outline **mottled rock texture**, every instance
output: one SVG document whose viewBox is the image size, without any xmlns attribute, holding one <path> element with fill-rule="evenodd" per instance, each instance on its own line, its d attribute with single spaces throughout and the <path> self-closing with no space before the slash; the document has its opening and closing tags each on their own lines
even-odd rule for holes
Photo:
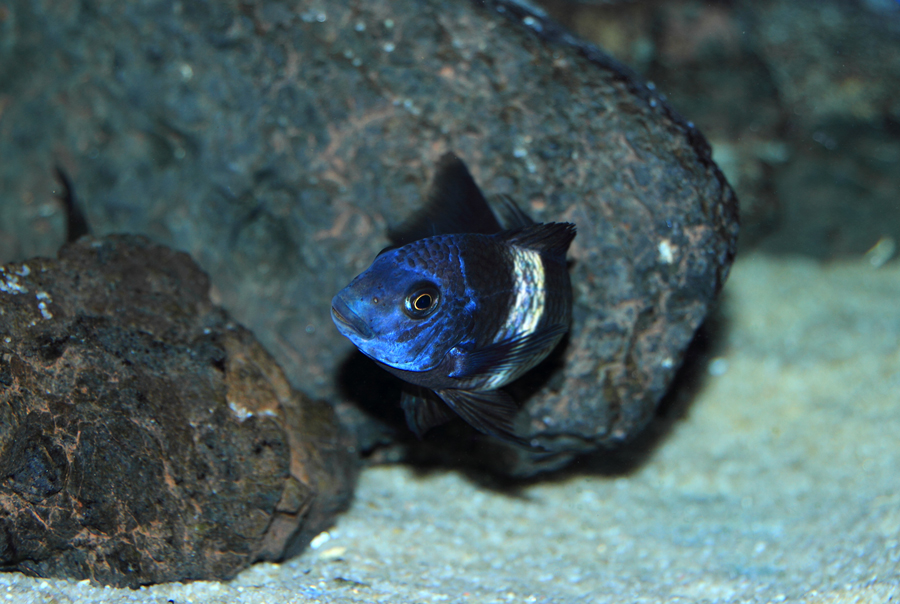
<svg viewBox="0 0 900 604">
<path fill-rule="evenodd" d="M 355 477 L 355 456 L 328 403 L 312 401 L 293 390 L 274 361 L 248 332 L 207 300 L 208 277 L 185 255 L 136 237 L 112 237 L 101 240 L 87 238 L 60 251 L 59 260 L 36 259 L 0 267 L 0 568 L 42 576 L 62 576 L 122 586 L 191 579 L 227 579 L 256 560 L 276 560 L 299 551 L 349 500 Z"/>
<path fill-rule="evenodd" d="M 580 231 L 571 249 L 575 307 L 571 336 L 557 353 L 512 390 L 523 404 L 520 432 L 559 454 L 551 457 L 484 442 L 458 425 L 428 435 L 423 455 L 486 460 L 502 472 L 525 473 L 562 464 L 575 453 L 621 442 L 644 427 L 680 364 L 685 349 L 727 275 L 737 236 L 737 201 L 713 162 L 704 138 L 626 70 L 515 3 L 420 0 L 316 2 L 71 2 L 18 0 L 6 5 L 0 54 L 0 155 L 0 207 L 6 254 L 20 257 L 54 248 L 63 233 L 53 169 L 58 164 L 69 177 L 95 232 L 135 231 L 191 253 L 210 274 L 217 298 L 271 350 L 295 385 L 334 404 L 354 423 L 366 448 L 381 438 L 368 418 L 397 416 L 398 389 L 336 332 L 329 317 L 330 299 L 386 245 L 386 227 L 400 222 L 419 206 L 437 158 L 448 149 L 461 155 L 487 194 L 509 194 L 539 221 L 572 220 Z M 409 438 L 404 425 L 396 423 L 393 437 Z M 350 400 L 369 414 L 353 412 Z"/>
</svg>

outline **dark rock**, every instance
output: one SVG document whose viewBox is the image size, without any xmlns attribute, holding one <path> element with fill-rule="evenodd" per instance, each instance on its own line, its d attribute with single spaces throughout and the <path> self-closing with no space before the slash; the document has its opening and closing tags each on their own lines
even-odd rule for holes
<svg viewBox="0 0 900 604">
<path fill-rule="evenodd" d="M 521 430 L 560 454 L 544 461 L 491 442 L 487 453 L 469 444 L 470 434 L 428 437 L 450 461 L 470 451 L 505 472 L 526 473 L 562 464 L 576 452 L 621 442 L 644 426 L 677 369 L 687 345 L 724 280 L 733 255 L 737 230 L 736 200 L 712 160 L 704 137 L 622 66 L 514 2 L 412 1 L 177 4 L 149 2 L 48 3 L 44 9 L 24 0 L 9 4 L 0 88 L 4 99 L 0 207 L 9 255 L 53 248 L 48 238 L 26 237 L 40 228 L 62 240 L 62 221 L 51 172 L 57 163 L 69 177 L 93 232 L 136 231 L 191 253 L 211 275 L 216 298 L 255 333 L 280 362 L 295 385 L 333 402 L 360 433 L 360 443 L 370 447 L 409 433 L 392 420 L 398 409 L 397 387 L 370 364 L 354 361 L 352 345 L 335 331 L 329 316 L 330 297 L 366 266 L 386 243 L 386 226 L 400 222 L 418 207 L 438 156 L 451 149 L 466 160 L 486 194 L 510 194 L 539 221 L 569 220 L 580 230 L 571 250 L 576 316 L 567 345 L 512 390 L 524 404 Z"/>
<path fill-rule="evenodd" d="M 350 497 L 355 475 L 355 457 L 328 404 L 311 400 L 292 390 L 278 366 L 250 334 L 207 300 L 208 279 L 187 256 L 136 237 L 112 237 L 100 240 L 86 238 L 61 250 L 58 260 L 36 259 L 0 267 L 0 568 L 42 576 L 62 576 L 122 586 L 192 579 L 226 579 L 256 560 L 277 560 L 299 551 L 314 534 L 326 528 Z"/>
</svg>

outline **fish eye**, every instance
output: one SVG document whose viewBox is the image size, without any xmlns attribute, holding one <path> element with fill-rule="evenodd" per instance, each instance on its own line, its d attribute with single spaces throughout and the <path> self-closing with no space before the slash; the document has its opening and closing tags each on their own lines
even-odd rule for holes
<svg viewBox="0 0 900 604">
<path fill-rule="evenodd" d="M 425 312 L 432 306 L 433 300 L 432 295 L 428 292 L 423 292 L 416 295 L 414 299 L 411 300 L 411 305 L 416 311 Z"/>
<path fill-rule="evenodd" d="M 440 297 L 438 289 L 431 283 L 426 282 L 416 284 L 411 288 L 405 299 L 405 305 L 404 310 L 409 317 L 415 319 L 424 319 L 435 311 L 439 305 Z"/>
</svg>

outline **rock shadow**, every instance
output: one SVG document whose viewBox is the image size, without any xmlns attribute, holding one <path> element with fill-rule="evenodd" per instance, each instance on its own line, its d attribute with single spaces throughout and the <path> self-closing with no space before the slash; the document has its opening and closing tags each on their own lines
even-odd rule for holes
<svg viewBox="0 0 900 604">
<path fill-rule="evenodd" d="M 524 487 L 540 483 L 562 482 L 577 476 L 621 477 L 635 473 L 651 460 L 657 449 L 663 445 L 677 424 L 689 418 L 691 406 L 709 376 L 711 360 L 723 353 L 729 326 L 724 293 L 695 334 L 685 354 L 682 364 L 649 424 L 632 439 L 616 448 L 605 448 L 573 457 L 571 452 L 560 453 L 560 468 L 527 475 L 517 458 L 514 448 L 485 437 L 459 419 L 431 430 L 420 442 L 409 430 L 399 404 L 402 382 L 382 369 L 356 350 L 341 365 L 337 380 L 344 402 L 341 417 L 357 436 L 361 453 L 370 464 L 404 463 L 423 476 L 435 471 L 450 469 L 462 472 L 468 479 L 482 487 L 514 497 L 522 497 Z M 517 400 L 523 400 L 563 378 L 562 367 L 568 337 L 544 362 L 508 388 Z"/>
</svg>

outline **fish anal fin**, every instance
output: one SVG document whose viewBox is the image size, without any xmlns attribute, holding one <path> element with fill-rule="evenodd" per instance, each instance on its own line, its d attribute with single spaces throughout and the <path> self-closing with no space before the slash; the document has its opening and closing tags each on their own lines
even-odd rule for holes
<svg viewBox="0 0 900 604">
<path fill-rule="evenodd" d="M 455 389 L 443 389 L 435 391 L 443 401 L 470 425 L 482 433 L 515 443 L 524 446 L 530 446 L 527 442 L 516 435 L 513 426 L 513 421 L 519 410 L 512 398 L 506 393 L 501 390 L 479 391 L 471 391 Z"/>
<path fill-rule="evenodd" d="M 472 351 L 459 351 L 455 353 L 455 368 L 449 375 L 454 378 L 465 378 L 480 375 L 488 375 L 519 366 L 539 355 L 549 353 L 549 351 L 567 331 L 568 327 L 562 324 L 553 324 L 526 334 L 521 334 Z"/>
<path fill-rule="evenodd" d="M 423 388 L 410 386 L 403 388 L 401 399 L 401 407 L 403 408 L 408 426 L 416 435 L 420 439 L 431 428 L 444 424 L 455 417 L 453 411 L 432 392 Z"/>
</svg>

